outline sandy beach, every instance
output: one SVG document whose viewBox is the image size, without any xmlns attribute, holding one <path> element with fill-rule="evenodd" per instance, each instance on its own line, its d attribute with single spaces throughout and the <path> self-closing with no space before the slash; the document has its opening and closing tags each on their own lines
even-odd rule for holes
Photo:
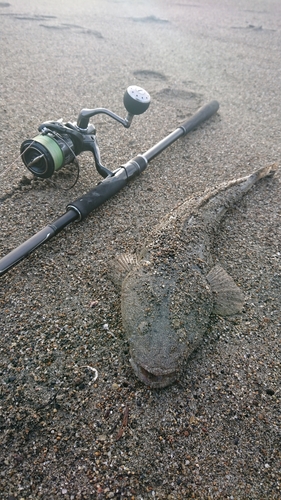
<svg viewBox="0 0 281 500">
<path fill-rule="evenodd" d="M 111 281 L 108 264 L 117 254 L 138 252 L 154 226 L 174 208 L 193 195 L 271 164 L 280 163 L 281 7 L 279 0 L 182 0 L 178 2 L 163 0 L 97 0 L 90 2 L 39 0 L 0 2 L 1 38 L 1 63 L 0 258 L 64 213 L 67 205 L 101 181 L 90 152 L 79 154 L 80 175 L 75 187 L 67 191 L 76 171 L 66 166 L 51 180 L 36 179 L 25 167 L 19 155 L 22 142 L 37 135 L 38 125 L 48 120 L 76 121 L 81 108 L 108 108 L 124 118 L 123 94 L 129 85 L 141 86 L 152 96 L 149 110 L 135 117 L 129 130 L 103 114 L 90 119 L 96 128 L 102 163 L 112 171 L 150 148 L 214 98 L 221 106 L 213 117 L 185 137 L 181 138 L 150 162 L 145 171 L 83 221 L 71 225 L 0 278 L 0 495 L 3 500 L 182 499 L 276 500 L 281 498 L 280 426 L 281 238 L 281 172 L 259 182 L 223 221 L 211 252 L 215 261 L 221 264 L 243 291 L 245 302 L 242 313 L 228 318 L 213 315 L 201 346 L 192 354 L 177 382 L 164 389 L 153 389 L 136 378 L 130 363 L 129 345 L 122 324 L 119 287 Z"/>
</svg>

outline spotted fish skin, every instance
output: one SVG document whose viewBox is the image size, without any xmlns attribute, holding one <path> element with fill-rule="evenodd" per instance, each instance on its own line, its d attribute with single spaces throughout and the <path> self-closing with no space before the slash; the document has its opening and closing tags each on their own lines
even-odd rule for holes
<svg viewBox="0 0 281 500">
<path fill-rule="evenodd" d="M 186 360 L 202 341 L 212 313 L 224 315 L 234 314 L 241 311 L 244 301 L 242 292 L 229 275 L 218 265 L 214 265 L 211 252 L 216 232 L 222 219 L 228 210 L 239 202 L 242 198 L 259 179 L 273 175 L 277 168 L 275 164 L 259 170 L 248 176 L 224 183 L 212 190 L 207 191 L 201 196 L 195 196 L 185 202 L 166 216 L 158 226 L 153 229 L 148 240 L 138 256 L 123 256 L 116 259 L 117 266 L 121 265 L 124 277 L 121 292 L 121 306 L 123 326 L 130 345 L 131 364 L 138 378 L 143 382 L 153 388 L 160 388 L 169 385 L 178 379 Z"/>
</svg>

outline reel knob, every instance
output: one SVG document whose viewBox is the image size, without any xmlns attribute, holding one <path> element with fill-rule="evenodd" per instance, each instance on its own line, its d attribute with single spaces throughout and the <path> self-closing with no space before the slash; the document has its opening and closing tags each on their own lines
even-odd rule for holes
<svg viewBox="0 0 281 500">
<path fill-rule="evenodd" d="M 133 86 L 129 86 L 125 92 L 123 100 L 126 111 L 132 115 L 139 115 L 143 113 L 148 109 L 150 102 L 150 96 L 148 92 L 142 88 L 135 85 L 131 85 Z"/>
</svg>

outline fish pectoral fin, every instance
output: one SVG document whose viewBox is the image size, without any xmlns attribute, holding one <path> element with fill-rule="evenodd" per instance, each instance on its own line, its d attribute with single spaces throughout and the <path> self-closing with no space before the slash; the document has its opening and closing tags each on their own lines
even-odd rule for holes
<svg viewBox="0 0 281 500">
<path fill-rule="evenodd" d="M 211 287 L 214 297 L 214 313 L 222 316 L 226 316 L 235 314 L 241 311 L 243 307 L 244 301 L 244 297 L 242 292 L 238 286 L 237 286 L 232 278 L 220 265 L 215 265 L 207 275 L 207 279 Z"/>
<path fill-rule="evenodd" d="M 115 285 L 121 286 L 122 282 L 127 275 L 131 270 L 137 263 L 137 259 L 136 255 L 124 253 L 119 255 L 112 259 L 109 265 L 110 277 Z"/>
</svg>

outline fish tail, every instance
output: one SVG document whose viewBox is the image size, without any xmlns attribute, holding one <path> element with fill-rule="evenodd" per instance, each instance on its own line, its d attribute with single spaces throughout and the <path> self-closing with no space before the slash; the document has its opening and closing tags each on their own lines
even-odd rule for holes
<svg viewBox="0 0 281 500">
<path fill-rule="evenodd" d="M 271 177 L 275 174 L 278 169 L 277 163 L 273 163 L 275 164 L 268 165 L 259 169 L 255 171 L 250 175 L 232 180 L 222 185 L 221 186 L 221 191 L 226 191 L 230 188 L 237 186 L 239 186 L 239 190 L 240 194 L 239 198 L 249 191 L 253 185 L 263 178 L 267 177 Z M 220 186 L 217 191 L 220 192 Z M 218 193 L 213 193 L 216 194 Z"/>
<path fill-rule="evenodd" d="M 261 179 L 266 177 L 273 176 L 276 172 L 278 170 L 278 166 L 277 163 L 276 163 L 269 165 L 265 166 L 254 172 L 245 179 L 245 190 L 247 191 L 253 185 Z"/>
<path fill-rule="evenodd" d="M 242 197 L 243 196 L 252 188 L 253 184 L 254 185 L 260 180 L 263 178 L 267 177 L 271 177 L 275 174 L 278 169 L 278 167 L 277 163 L 273 163 L 275 164 L 268 165 L 259 169 L 248 176 L 236 180 L 237 184 L 239 185 L 239 189 Z M 235 183 L 235 179 L 233 182 Z"/>
<path fill-rule="evenodd" d="M 234 203 L 243 197 L 251 188 L 255 184 L 261 179 L 267 177 L 271 177 L 275 174 L 278 169 L 277 163 L 275 163 L 264 167 L 263 167 L 249 175 L 231 180 L 232 181 L 225 182 L 214 189 L 206 191 L 200 199 L 197 208 L 200 208 L 207 204 L 211 200 L 216 200 L 216 196 L 222 193 L 227 193 L 232 188 L 239 187 L 238 191 L 233 192 L 225 195 L 227 196 L 233 197 L 232 202 Z M 221 203 L 221 200 L 218 202 Z"/>
</svg>

